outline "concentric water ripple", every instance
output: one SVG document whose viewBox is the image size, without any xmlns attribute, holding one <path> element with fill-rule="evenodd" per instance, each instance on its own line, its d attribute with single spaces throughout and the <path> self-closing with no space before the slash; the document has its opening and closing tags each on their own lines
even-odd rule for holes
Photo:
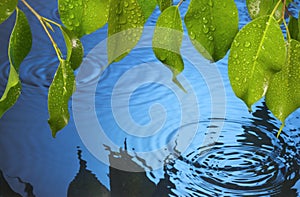
<svg viewBox="0 0 300 197">
<path fill-rule="evenodd" d="M 268 121 L 263 121 L 260 117 L 256 117 L 251 121 L 245 121 L 242 123 L 238 121 L 226 120 L 224 132 L 217 143 L 210 149 L 206 152 L 207 147 L 200 147 L 175 161 L 167 167 L 167 174 L 169 174 L 172 182 L 177 187 L 173 191 L 176 196 L 281 196 L 286 193 L 289 196 L 297 196 L 296 191 L 290 189 L 300 177 L 299 168 L 300 164 L 299 159 L 299 136 L 294 135 L 293 139 L 282 141 L 275 137 L 276 133 L 277 127 Z M 258 107 L 258 112 L 263 114 L 265 107 Z M 228 132 L 231 132 L 231 140 L 227 140 Z M 231 128 L 231 131 L 226 131 L 227 128 Z M 272 128 L 273 132 L 268 130 Z"/>
</svg>

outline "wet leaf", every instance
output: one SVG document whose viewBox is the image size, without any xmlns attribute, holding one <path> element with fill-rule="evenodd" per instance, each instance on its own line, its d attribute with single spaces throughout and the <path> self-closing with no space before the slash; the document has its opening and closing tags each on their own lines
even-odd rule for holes
<svg viewBox="0 0 300 197">
<path fill-rule="evenodd" d="M 84 35 L 89 34 L 100 28 L 105 25 L 108 19 L 108 10 L 109 0 L 58 0 L 58 7 L 61 20 L 66 27 L 74 32 L 79 38 Z"/>
<path fill-rule="evenodd" d="M 147 20 L 153 12 L 157 4 L 156 0 L 138 0 L 138 4 L 139 4 L 141 8 L 145 18 Z"/>
<path fill-rule="evenodd" d="M 0 100 L 0 117 L 2 117 L 5 112 L 15 104 L 20 94 L 21 88 L 21 84 L 18 73 L 19 69 L 21 63 L 30 51 L 31 49 L 32 40 L 30 28 L 26 16 L 21 10 L 17 9 L 16 21 L 10 37 L 8 53 L 10 64 L 10 70 L 6 88 Z"/>
<path fill-rule="evenodd" d="M 17 6 L 18 2 L 18 0 L 0 0 L 0 24 L 4 22 L 15 10 Z"/>
<path fill-rule="evenodd" d="M 285 119 L 294 111 L 300 107 L 300 42 L 295 40 L 291 40 L 288 44 L 287 49 L 288 47 L 287 54 L 287 60 L 280 72 L 276 73 L 270 82 L 270 85 L 266 94 L 266 103 L 268 107 L 277 118 L 284 124 Z M 278 135 L 281 133 L 279 131 Z"/>
<path fill-rule="evenodd" d="M 219 0 L 215 1 L 209 0 L 191 0 L 189 7 L 184 19 L 190 38 L 193 44 L 200 53 L 206 58 L 212 61 L 217 61 L 223 58 L 226 54 L 235 36 L 238 31 L 238 13 L 237 8 L 233 0 Z"/>
<path fill-rule="evenodd" d="M 55 137 L 57 132 L 66 126 L 68 123 L 70 116 L 68 109 L 68 102 L 73 92 L 75 84 L 75 77 L 73 71 L 69 62 L 62 59 L 53 79 L 52 83 L 49 88 L 48 99 L 48 106 L 49 118 L 48 122 L 52 131 L 52 136 Z"/>
<path fill-rule="evenodd" d="M 162 12 L 167 8 L 173 5 L 173 0 L 157 0 L 157 4 L 158 4 L 161 11 Z"/>
<path fill-rule="evenodd" d="M 183 31 L 182 22 L 180 16 L 179 10 L 177 6 L 171 6 L 162 12 L 157 21 L 154 33 L 153 40 L 153 50 L 157 58 L 173 72 L 173 80 L 180 88 L 184 90 L 183 86 L 179 82 L 175 77 L 182 72 L 184 68 L 183 60 L 180 53 L 180 49 L 182 44 Z"/>
<path fill-rule="evenodd" d="M 278 2 L 278 0 L 246 0 L 246 4 L 248 9 L 248 13 L 249 13 L 252 19 L 253 19 L 257 18 L 261 16 L 270 15 Z M 280 4 L 274 13 L 274 16 L 277 20 L 281 18 L 282 15 L 283 3 L 280 3 Z M 289 1 L 287 1 L 287 6 L 289 3 Z"/>
<path fill-rule="evenodd" d="M 108 27 L 108 42 L 107 40 L 108 60 L 109 64 L 119 61 L 127 55 L 136 45 L 141 37 L 145 20 L 144 14 L 142 9 L 139 5 L 137 0 L 126 0 L 122 1 L 118 0 L 110 0 L 109 12 Z"/>
<path fill-rule="evenodd" d="M 299 23 L 298 19 L 292 16 L 291 15 L 289 20 L 288 27 L 288 28 L 291 38 L 296 40 L 300 41 Z"/>
<path fill-rule="evenodd" d="M 84 52 L 83 49 L 83 47 L 81 41 L 75 36 L 73 32 L 64 27 L 61 27 L 61 31 L 62 31 L 67 49 L 67 59 L 65 60 L 69 61 L 70 64 L 73 70 L 76 70 L 80 65 L 82 61 Z"/>
<path fill-rule="evenodd" d="M 251 105 L 253 104 L 264 96 L 268 88 L 270 79 L 276 72 L 280 71 L 282 66 L 285 62 L 286 56 L 286 49 L 283 35 L 277 21 L 272 16 L 264 16 L 256 19 L 244 26 L 234 39 L 231 48 L 228 63 L 228 72 L 231 85 L 237 97 L 241 98 L 246 104 L 251 111 Z"/>
</svg>

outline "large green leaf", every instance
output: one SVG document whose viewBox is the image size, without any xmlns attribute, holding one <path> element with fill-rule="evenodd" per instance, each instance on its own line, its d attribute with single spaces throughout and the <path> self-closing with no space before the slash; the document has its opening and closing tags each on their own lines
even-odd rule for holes
<svg viewBox="0 0 300 197">
<path fill-rule="evenodd" d="M 173 0 L 157 0 L 157 4 L 158 4 L 161 11 L 162 12 L 167 8 L 173 5 Z"/>
<path fill-rule="evenodd" d="M 182 22 L 180 16 L 179 10 L 177 6 L 171 6 L 163 11 L 159 17 L 157 21 L 154 33 L 153 40 L 153 50 L 157 58 L 173 72 L 173 80 L 180 88 L 184 90 L 182 86 L 176 78 L 176 76 L 182 72 L 184 68 L 184 64 L 180 53 L 180 49 L 182 44 L 183 31 Z"/>
<path fill-rule="evenodd" d="M 65 60 L 69 61 L 71 66 L 73 70 L 76 70 L 80 65 L 82 61 L 84 52 L 83 51 L 83 47 L 81 41 L 75 36 L 73 32 L 64 27 L 61 27 L 61 30 L 65 40 L 65 42 L 67 49 L 67 59 Z"/>
<path fill-rule="evenodd" d="M 68 102 L 73 92 L 75 84 L 75 77 L 73 71 L 69 62 L 62 59 L 58 68 L 56 72 L 52 83 L 49 88 L 48 99 L 48 106 L 49 118 L 48 122 L 52 131 L 52 136 L 55 137 L 57 132 L 66 126 L 68 123 L 70 116 L 68 109 Z"/>
<path fill-rule="evenodd" d="M 138 3 L 138 0 L 123 1 L 117 0 L 110 0 L 109 12 L 108 25 L 108 39 L 107 43 L 108 57 L 108 63 L 110 64 L 113 62 L 119 61 L 127 55 L 131 50 L 131 49 L 135 47 L 141 37 L 145 20 L 144 14 L 142 9 Z"/>
<path fill-rule="evenodd" d="M 206 58 L 212 61 L 217 61 L 223 58 L 226 54 L 235 36 L 238 31 L 238 13 L 237 8 L 233 0 L 191 0 L 189 7 L 184 19 L 191 40 L 193 44 L 200 53 Z"/>
<path fill-rule="evenodd" d="M 291 40 L 288 44 L 287 49 L 288 47 L 287 56 L 287 60 L 285 64 L 280 72 L 276 73 L 270 82 L 270 85 L 266 94 L 266 103 L 268 107 L 277 118 L 284 124 L 285 119 L 295 110 L 300 107 L 300 42 L 295 40 Z"/>
<path fill-rule="evenodd" d="M 57 132 L 63 128 L 68 124 L 70 116 L 68 109 L 68 102 L 72 94 L 75 89 L 75 77 L 73 71 L 74 70 L 79 67 L 82 61 L 83 55 L 83 48 L 81 43 L 79 39 L 74 35 L 72 31 L 69 30 L 64 27 L 61 27 L 61 30 L 64 37 L 67 50 L 67 55 L 66 60 L 60 60 L 60 64 L 57 70 L 52 83 L 49 89 L 48 98 L 48 104 L 49 118 L 48 122 L 52 131 L 53 138 L 55 137 Z"/>
<path fill-rule="evenodd" d="M 286 50 L 284 38 L 279 25 L 273 16 L 264 16 L 256 19 L 244 26 L 234 39 L 230 52 L 228 66 L 228 72 L 231 85 L 236 95 L 244 101 L 251 111 L 251 105 L 264 96 L 269 85 L 270 78 L 277 72 L 281 70 L 282 66 L 285 62 L 286 56 Z"/>
<path fill-rule="evenodd" d="M 19 69 L 21 63 L 30 51 L 32 42 L 30 27 L 28 23 L 27 19 L 24 13 L 20 10 L 16 8 L 17 12 L 16 19 L 14 27 L 12 33 L 10 37 L 9 46 L 9 50 L 8 52 L 10 64 L 10 70 L 8 79 L 5 91 L 0 100 L 0 117 L 2 117 L 5 112 L 14 105 L 18 98 L 20 94 L 21 88 L 21 84 L 18 73 Z"/>
<path fill-rule="evenodd" d="M 154 10 L 157 4 L 156 0 L 138 0 L 138 4 L 139 4 L 144 14 L 146 20 L 148 19 Z"/>
<path fill-rule="evenodd" d="M 17 6 L 18 2 L 18 0 L 0 0 L 0 25 L 3 22 L 13 13 Z"/>
<path fill-rule="evenodd" d="M 100 28 L 107 23 L 108 15 L 108 10 L 109 0 L 58 0 L 58 4 L 59 12 L 61 20 L 66 27 L 76 33 L 77 37 L 81 37 L 84 35 L 89 34 Z"/>
<path fill-rule="evenodd" d="M 250 15 L 252 19 L 253 19 L 257 18 L 261 16 L 270 15 L 278 2 L 278 0 L 246 0 L 247 8 L 248 8 L 248 12 Z M 283 3 L 280 3 L 280 4 L 274 13 L 274 16 L 277 20 L 281 18 L 282 15 Z M 290 2 L 291 1 L 286 1 L 287 6 Z"/>
</svg>

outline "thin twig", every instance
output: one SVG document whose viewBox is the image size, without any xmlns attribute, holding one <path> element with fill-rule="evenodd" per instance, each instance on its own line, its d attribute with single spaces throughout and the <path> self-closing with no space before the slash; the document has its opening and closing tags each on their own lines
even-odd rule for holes
<svg viewBox="0 0 300 197">
<path fill-rule="evenodd" d="M 38 14 L 25 0 L 21 0 L 24 5 L 35 15 L 40 22 L 43 28 L 50 40 L 56 52 L 58 58 L 61 62 L 62 59 L 60 50 L 57 45 L 53 38 L 49 32 L 45 24 L 45 19 L 45 18 Z M 47 21 L 51 22 L 50 21 L 48 18 L 46 21 Z"/>
<path fill-rule="evenodd" d="M 180 1 L 177 5 L 178 8 L 183 2 L 184 1 L 186 0 L 180 0 Z"/>
</svg>

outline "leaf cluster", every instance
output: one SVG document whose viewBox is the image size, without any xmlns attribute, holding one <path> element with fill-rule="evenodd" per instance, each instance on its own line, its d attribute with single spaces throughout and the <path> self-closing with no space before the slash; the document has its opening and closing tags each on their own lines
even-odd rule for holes
<svg viewBox="0 0 300 197">
<path fill-rule="evenodd" d="M 228 70 L 231 86 L 237 97 L 243 100 L 250 110 L 253 104 L 265 96 L 267 106 L 280 121 L 284 122 L 288 115 L 300 107 L 300 23 L 298 19 L 290 14 L 287 6 L 293 6 L 293 0 L 247 0 L 246 4 L 252 20 L 241 29 L 237 28 L 239 21 L 237 8 L 234 0 L 190 0 L 188 9 L 183 18 L 180 13 L 180 4 L 187 3 L 182 0 L 176 5 L 170 0 L 58 0 L 58 8 L 61 20 L 61 24 L 55 22 L 40 15 L 24 0 L 20 0 L 38 19 L 52 44 L 60 62 L 49 90 L 48 99 L 49 123 L 53 136 L 68 124 L 69 118 L 68 102 L 75 88 L 75 82 L 74 71 L 80 66 L 83 56 L 83 48 L 80 38 L 97 30 L 108 24 L 107 36 L 108 34 L 107 51 L 109 64 L 120 61 L 136 46 L 142 36 L 144 24 L 157 6 L 162 12 L 157 20 L 152 42 L 154 53 L 158 60 L 170 69 L 173 74 L 173 81 L 185 92 L 184 88 L 176 78 L 184 69 L 184 62 L 180 52 L 185 24 L 191 42 L 201 55 L 213 62 L 221 60 L 230 51 L 228 61 Z M 21 88 L 21 82 L 18 75 L 20 65 L 31 49 L 32 40 L 30 26 L 25 15 L 18 7 L 18 0 L 0 0 L 0 24 L 16 11 L 15 25 L 11 34 L 8 52 L 10 63 L 10 69 L 6 89 L 0 100 L 0 117 L 15 104 L 20 94 Z M 66 54 L 62 54 L 53 38 L 54 26 L 62 32 L 67 50 Z M 287 32 L 287 39 L 283 35 L 282 26 Z"/>
</svg>

